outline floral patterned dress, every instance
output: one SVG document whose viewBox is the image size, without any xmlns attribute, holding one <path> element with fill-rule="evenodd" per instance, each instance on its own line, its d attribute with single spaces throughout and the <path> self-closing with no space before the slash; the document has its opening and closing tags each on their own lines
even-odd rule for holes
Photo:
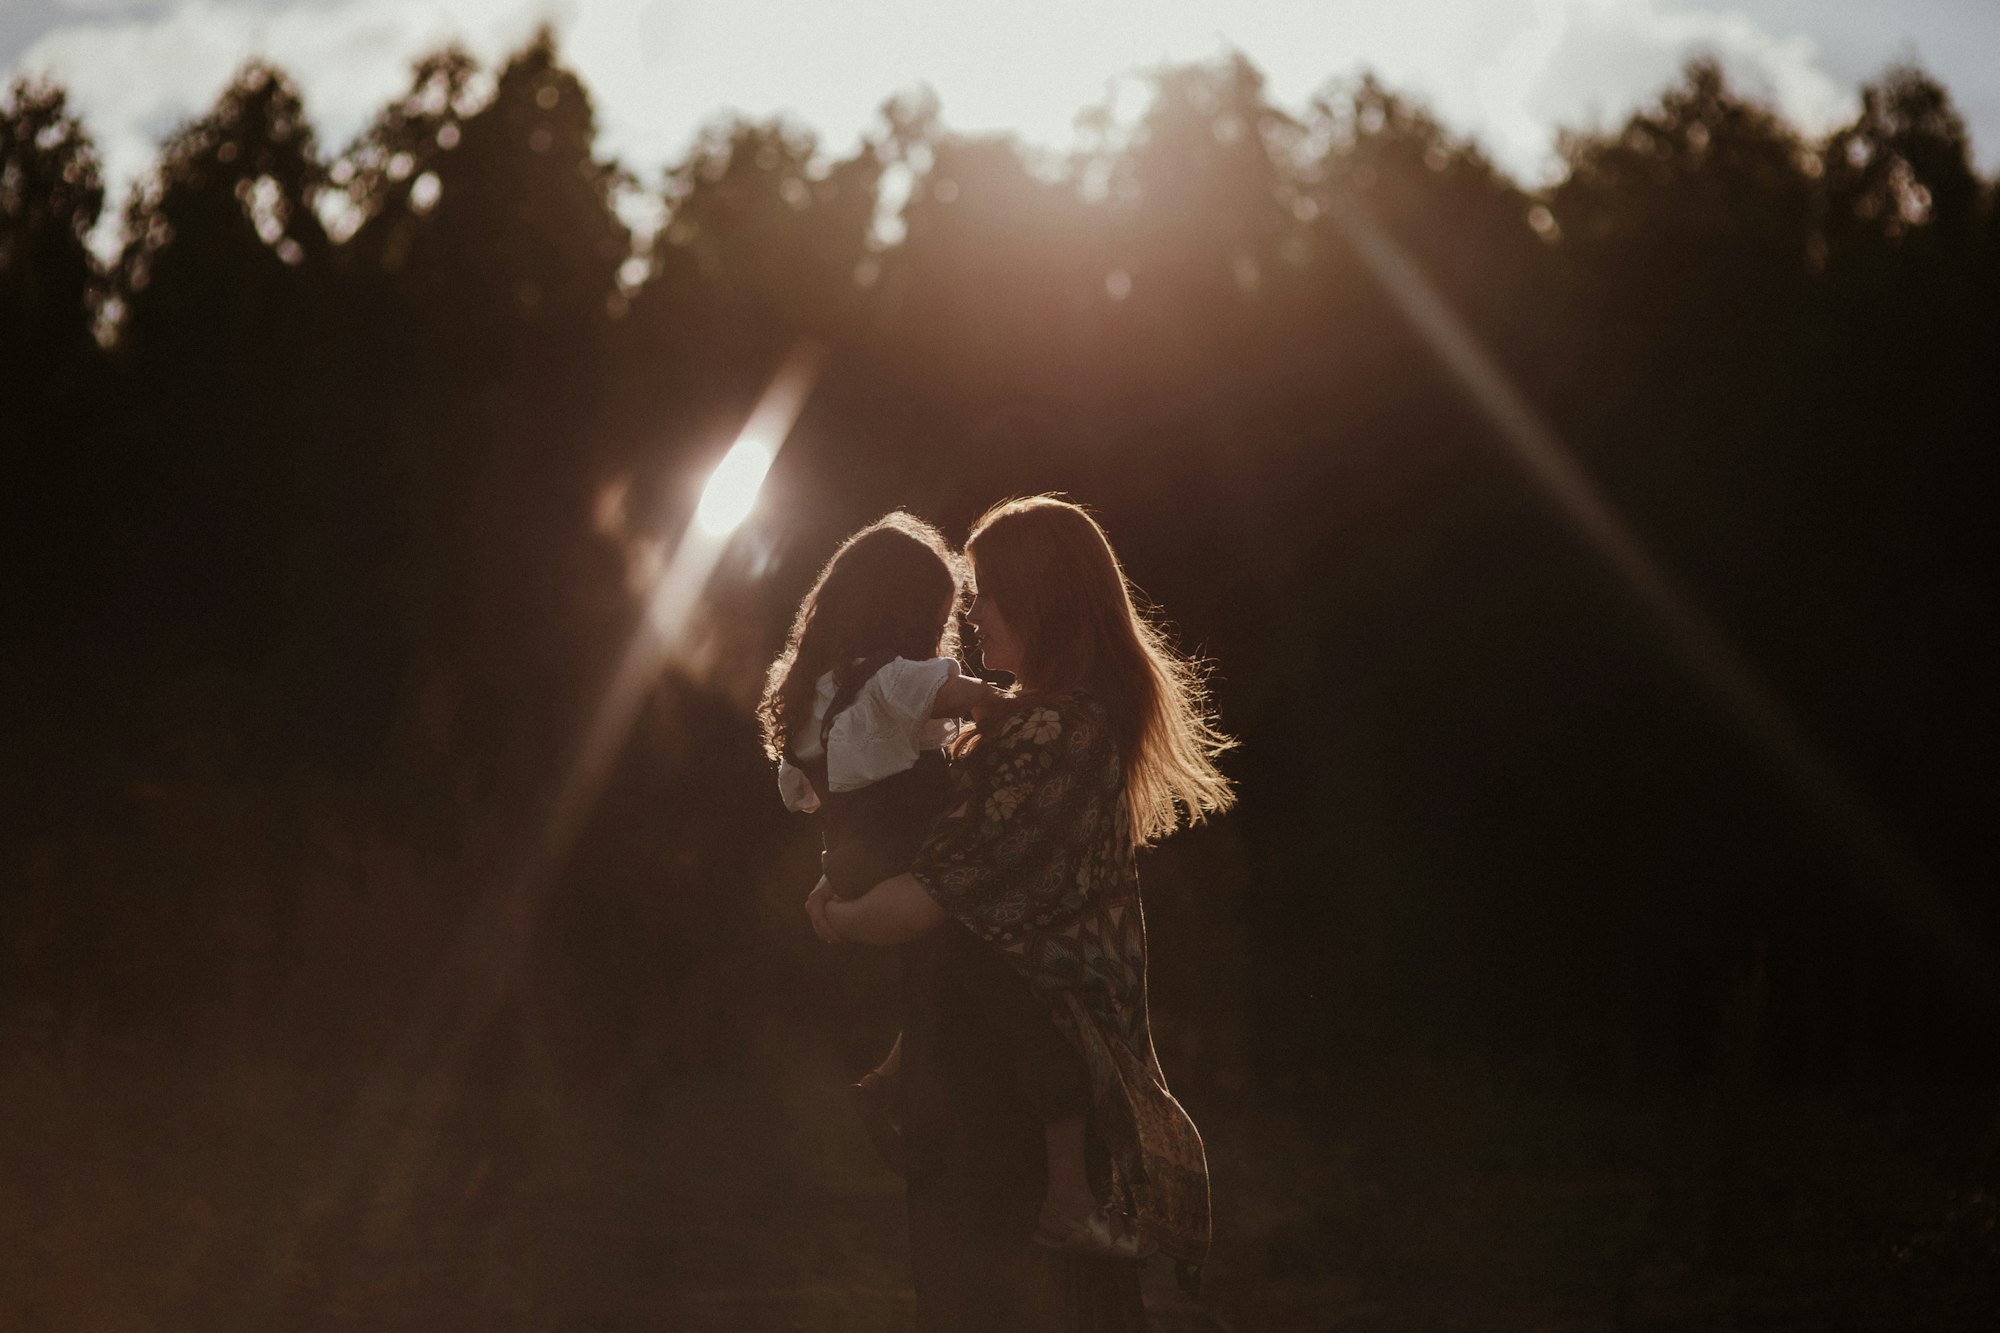
<svg viewBox="0 0 2000 1333">
<path fill-rule="evenodd" d="M 1204 1149 L 1197 1129 L 1168 1089 L 1152 1043 L 1147 1012 L 1145 934 L 1121 763 L 1101 704 L 1079 692 L 1044 699 L 1011 715 L 991 734 L 977 737 L 955 766 L 957 784 L 949 812 L 936 825 L 912 872 L 947 912 L 1021 970 L 1083 1055 L 1092 1077 L 1092 1128 L 1108 1150 L 1112 1198 L 1170 1256 L 1190 1266 L 1202 1263 L 1210 1241 L 1209 1189 Z"/>
</svg>

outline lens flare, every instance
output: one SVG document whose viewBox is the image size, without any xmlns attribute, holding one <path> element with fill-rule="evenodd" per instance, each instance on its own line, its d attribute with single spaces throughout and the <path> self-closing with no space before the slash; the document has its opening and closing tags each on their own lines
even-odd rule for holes
<svg viewBox="0 0 2000 1333">
<path fill-rule="evenodd" d="M 1804 810 L 1845 845 L 1922 941 L 1948 966 L 1964 992 L 2000 1013 L 2000 975 L 1988 950 L 1916 860 L 1906 853 L 1867 797 L 1846 774 L 1839 760 L 1811 735 L 1685 588 L 1661 565 L 1583 470 L 1411 258 L 1353 196 L 1335 195 L 1330 201 L 1332 218 L 1389 297 L 1476 404 L 1526 473 L 1571 525 L 1619 575 L 1691 676 L 1704 684 L 1735 721 L 1757 740 Z"/>
<path fill-rule="evenodd" d="M 356 1107 L 305 1204 L 286 1250 L 298 1252 L 305 1233 L 344 1213 L 328 1202 L 367 1193 L 363 1240 L 378 1251 L 393 1245 L 427 1175 L 484 1034 L 513 995 L 543 909 L 662 666 L 684 641 L 690 622 L 733 532 L 754 509 L 762 482 L 802 411 L 826 354 L 822 345 L 808 341 L 796 347 L 766 389 L 739 438 L 711 476 L 695 515 L 670 559 L 648 550 L 641 564 L 658 572 L 646 611 L 633 633 L 559 784 L 553 790 L 542 830 L 474 912 L 432 987 L 414 999 L 403 1037 L 357 1091 Z M 599 495 L 599 529 L 623 531 L 625 496 L 621 481 Z"/>
<path fill-rule="evenodd" d="M 696 523 L 711 537 L 725 537 L 744 521 L 755 506 L 762 483 L 775 458 L 775 450 L 762 439 L 747 432 L 730 450 L 712 474 L 696 512 Z"/>
</svg>

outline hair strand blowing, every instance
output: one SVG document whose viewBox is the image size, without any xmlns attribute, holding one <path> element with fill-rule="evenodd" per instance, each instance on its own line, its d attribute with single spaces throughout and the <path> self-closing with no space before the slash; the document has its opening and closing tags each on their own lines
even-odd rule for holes
<svg viewBox="0 0 2000 1333">
<path fill-rule="evenodd" d="M 1037 696 L 1086 691 L 1105 708 L 1118 747 L 1134 844 L 1141 846 L 1234 805 L 1234 791 L 1215 759 L 1237 743 L 1221 730 L 1214 716 L 1203 663 L 1182 655 L 1136 594 L 1102 529 L 1086 509 L 1056 494 L 1007 500 L 991 508 L 974 526 L 967 544 L 982 594 L 994 599 L 1023 647 L 1022 677 Z"/>
</svg>

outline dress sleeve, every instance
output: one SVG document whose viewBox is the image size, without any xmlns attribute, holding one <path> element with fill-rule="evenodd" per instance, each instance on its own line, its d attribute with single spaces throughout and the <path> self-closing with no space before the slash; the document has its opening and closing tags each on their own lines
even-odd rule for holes
<svg viewBox="0 0 2000 1333">
<path fill-rule="evenodd" d="M 958 663 L 951 658 L 935 658 L 918 661 L 895 658 L 881 668 L 869 684 L 870 691 L 877 692 L 882 720 L 908 739 L 914 750 L 927 748 L 926 734 L 938 693 L 945 682 L 961 675 Z"/>
<path fill-rule="evenodd" d="M 910 768 L 925 750 L 940 747 L 951 738 L 952 723 L 929 718 L 942 684 L 960 673 L 956 661 L 942 658 L 914 661 L 898 658 L 886 663 L 870 678 L 853 703 L 836 717 L 829 735 L 829 787 L 836 792 L 851 791 Z"/>
<path fill-rule="evenodd" d="M 982 939 L 1001 945 L 1063 925 L 1083 907 L 1094 879 L 1085 863 L 1090 845 L 1078 833 L 1102 799 L 1109 737 L 1090 711 L 1055 704 L 1032 706 L 1013 715 L 961 760 L 953 808 L 935 824 L 911 871 L 942 908 Z M 1116 784 L 1115 761 L 1109 775 Z"/>
<path fill-rule="evenodd" d="M 812 813 L 819 808 L 820 800 L 807 774 L 788 760 L 781 758 L 778 770 L 778 784 L 782 800 L 789 811 L 800 813 Z"/>
</svg>

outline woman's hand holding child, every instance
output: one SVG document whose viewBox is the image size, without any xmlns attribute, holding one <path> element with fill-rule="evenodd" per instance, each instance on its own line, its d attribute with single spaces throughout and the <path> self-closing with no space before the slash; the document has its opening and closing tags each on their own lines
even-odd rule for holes
<svg viewBox="0 0 2000 1333">
<path fill-rule="evenodd" d="M 829 944 L 842 942 L 842 938 L 827 919 L 826 906 L 835 899 L 829 880 L 823 875 L 807 898 L 805 906 L 813 928 L 818 937 Z"/>
</svg>

